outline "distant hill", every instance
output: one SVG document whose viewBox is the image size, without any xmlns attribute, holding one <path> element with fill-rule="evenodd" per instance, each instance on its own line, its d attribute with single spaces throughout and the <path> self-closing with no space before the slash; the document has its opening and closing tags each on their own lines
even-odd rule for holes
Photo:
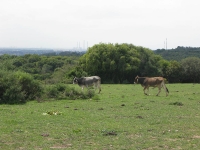
<svg viewBox="0 0 200 150">
<path fill-rule="evenodd" d="M 154 53 L 162 56 L 164 59 L 169 60 L 173 60 L 180 61 L 185 58 L 190 57 L 199 57 L 200 59 L 200 47 L 184 47 L 178 46 L 178 47 L 174 49 L 170 49 L 166 50 L 164 49 L 160 49 L 154 50 Z"/>
<path fill-rule="evenodd" d="M 77 56 L 83 55 L 86 51 L 87 50 L 79 49 L 48 49 L 40 48 L 42 49 L 38 48 L 0 48 L 0 55 L 8 54 L 9 55 L 15 55 L 20 56 L 28 54 L 32 54 L 45 55 L 51 55 L 51 56 L 55 55 L 72 56 L 76 55 Z"/>
<path fill-rule="evenodd" d="M 53 56 L 57 55 L 64 56 L 80 56 L 86 53 L 86 50 L 80 49 L 56 49 L 32 48 L 0 48 L 0 55 L 6 54 L 13 55 L 22 56 L 20 55 L 33 54 L 44 55 Z M 159 49 L 152 51 L 156 54 L 161 55 L 164 59 L 169 60 L 173 60 L 180 61 L 185 58 L 190 57 L 199 57 L 200 59 L 200 47 L 184 47 L 178 46 L 177 48 L 173 49 L 169 49 L 167 50 L 163 49 Z"/>
</svg>

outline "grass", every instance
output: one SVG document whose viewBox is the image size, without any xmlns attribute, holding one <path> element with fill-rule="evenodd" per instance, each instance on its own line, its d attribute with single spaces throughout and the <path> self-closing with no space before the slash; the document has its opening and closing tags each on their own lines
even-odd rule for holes
<svg viewBox="0 0 200 150">
<path fill-rule="evenodd" d="M 0 105 L 0 111 L 1 115 L 0 120 L 0 149 L 29 150 L 69 149 L 78 150 L 113 150 L 146 149 L 150 150 L 161 149 L 199 149 L 200 145 L 200 90 L 200 84 L 167 84 L 170 93 L 167 98 L 163 89 L 158 97 L 157 95 L 158 89 L 149 89 L 150 96 L 143 95 L 143 88 L 139 85 L 102 84 L 102 93 L 96 95 L 93 99 L 83 100 L 59 100 L 39 103 L 35 101 L 29 102 L 24 105 Z M 78 85 L 71 85 L 79 89 Z"/>
</svg>

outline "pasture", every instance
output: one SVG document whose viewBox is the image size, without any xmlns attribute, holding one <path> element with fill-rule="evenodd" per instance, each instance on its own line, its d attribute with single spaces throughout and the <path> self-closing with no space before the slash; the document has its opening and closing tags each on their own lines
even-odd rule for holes
<svg viewBox="0 0 200 150">
<path fill-rule="evenodd" d="M 61 100 L 45 102 L 40 103 L 36 101 L 29 102 L 24 105 L 0 105 L 0 111 L 1 115 L 0 120 L 0 149 L 29 150 L 69 149 L 78 150 L 137 150 L 174 149 L 200 149 L 200 84 L 165 84 L 169 90 L 169 95 L 167 98 L 163 88 L 159 96 L 155 96 L 159 90 L 150 88 L 149 92 L 149 96 L 144 95 L 143 89 L 140 85 L 126 84 L 102 84 L 102 92 L 96 95 L 93 99 L 83 100 Z M 75 87 L 81 90 L 77 85 L 70 85 Z"/>
</svg>

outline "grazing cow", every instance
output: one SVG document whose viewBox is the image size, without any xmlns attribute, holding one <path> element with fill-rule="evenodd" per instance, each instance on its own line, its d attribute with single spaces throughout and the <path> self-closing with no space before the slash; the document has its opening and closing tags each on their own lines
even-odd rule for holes
<svg viewBox="0 0 200 150">
<path fill-rule="evenodd" d="M 158 87 L 159 90 L 156 96 L 158 96 L 161 91 L 162 86 L 163 87 L 166 93 L 166 96 L 168 96 L 169 92 L 166 86 L 165 87 L 164 78 L 162 77 L 142 77 L 136 76 L 134 82 L 134 83 L 141 84 L 142 88 L 143 86 L 144 88 L 143 90 L 145 95 L 146 95 L 148 94 L 144 91 L 147 89 L 149 93 L 149 87 Z"/>
<path fill-rule="evenodd" d="M 85 77 L 79 78 L 75 77 L 73 80 L 73 84 L 78 84 L 81 88 L 82 86 L 82 91 L 84 88 L 84 87 L 88 88 L 88 87 L 93 85 L 96 91 L 97 87 L 99 90 L 99 94 L 101 90 L 101 78 L 98 76 L 92 76 L 90 77 Z"/>
</svg>

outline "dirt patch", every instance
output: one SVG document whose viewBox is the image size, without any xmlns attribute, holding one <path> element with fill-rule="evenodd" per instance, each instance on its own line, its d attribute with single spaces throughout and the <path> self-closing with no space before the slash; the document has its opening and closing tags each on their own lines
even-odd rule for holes
<svg viewBox="0 0 200 150">
<path fill-rule="evenodd" d="M 53 149 L 63 149 L 68 148 L 72 146 L 72 144 L 69 144 L 65 145 L 56 145 L 49 148 Z"/>
<path fill-rule="evenodd" d="M 193 138 L 198 139 L 200 139 L 200 136 L 199 135 L 195 135 L 194 137 L 193 135 Z"/>
</svg>

